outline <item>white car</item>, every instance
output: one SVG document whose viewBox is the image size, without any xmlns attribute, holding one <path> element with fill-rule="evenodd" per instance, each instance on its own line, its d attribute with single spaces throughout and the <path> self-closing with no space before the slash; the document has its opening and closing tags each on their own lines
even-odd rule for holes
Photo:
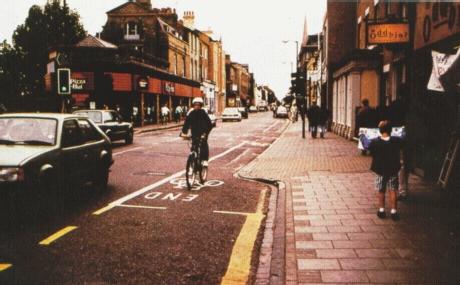
<svg viewBox="0 0 460 285">
<path fill-rule="evenodd" d="M 242 116 L 238 109 L 239 108 L 225 108 L 222 114 L 222 120 L 223 122 L 228 121 L 232 121 L 237 120 L 235 121 L 240 121 L 242 120 Z"/>
<path fill-rule="evenodd" d="M 209 117 L 212 123 L 213 127 L 216 127 L 217 119 L 214 113 L 210 112 L 211 111 L 207 108 L 203 108 L 203 110 L 205 110 Z"/>
<path fill-rule="evenodd" d="M 282 106 L 278 106 L 278 108 L 276 110 L 276 117 L 278 118 L 283 117 L 287 118 L 288 116 L 288 112 L 286 107 Z"/>
<path fill-rule="evenodd" d="M 250 106 L 249 108 L 249 112 L 253 113 L 254 112 L 258 112 L 258 110 L 256 106 Z"/>
</svg>

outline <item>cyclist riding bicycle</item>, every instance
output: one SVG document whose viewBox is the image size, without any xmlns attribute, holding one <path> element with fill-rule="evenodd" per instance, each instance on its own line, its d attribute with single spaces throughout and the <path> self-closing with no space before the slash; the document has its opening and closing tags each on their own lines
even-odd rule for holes
<svg viewBox="0 0 460 285">
<path fill-rule="evenodd" d="M 209 146 L 207 140 L 207 138 L 213 127 L 210 119 L 206 111 L 202 109 L 204 102 L 201 97 L 195 97 L 192 102 L 193 108 L 187 115 L 182 131 L 181 136 L 186 137 L 190 128 L 193 144 L 195 144 L 202 140 L 200 153 L 201 157 L 202 165 L 206 167 L 208 166 L 209 152 Z"/>
</svg>

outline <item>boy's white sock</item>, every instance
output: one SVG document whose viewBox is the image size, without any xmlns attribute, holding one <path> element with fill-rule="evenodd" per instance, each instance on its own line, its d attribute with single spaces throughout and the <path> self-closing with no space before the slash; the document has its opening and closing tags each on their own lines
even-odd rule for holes
<svg viewBox="0 0 460 285">
<path fill-rule="evenodd" d="M 395 209 L 391 209 L 391 214 L 396 214 L 397 212 L 397 210 Z"/>
<path fill-rule="evenodd" d="M 385 212 L 385 208 L 379 208 L 379 212 Z"/>
</svg>

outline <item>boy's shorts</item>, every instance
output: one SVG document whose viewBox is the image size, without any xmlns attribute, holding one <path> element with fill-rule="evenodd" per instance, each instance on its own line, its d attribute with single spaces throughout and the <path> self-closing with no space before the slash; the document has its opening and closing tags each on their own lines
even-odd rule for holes
<svg viewBox="0 0 460 285">
<path fill-rule="evenodd" d="M 399 177 L 397 176 L 385 176 L 377 175 L 375 179 L 375 189 L 380 192 L 385 192 L 387 188 L 388 188 L 393 191 L 397 191 L 399 187 Z"/>
</svg>

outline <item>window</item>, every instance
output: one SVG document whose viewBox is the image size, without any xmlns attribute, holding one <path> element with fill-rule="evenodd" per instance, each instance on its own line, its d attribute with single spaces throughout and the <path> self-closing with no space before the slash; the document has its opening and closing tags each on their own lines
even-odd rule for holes
<svg viewBox="0 0 460 285">
<path fill-rule="evenodd" d="M 87 143 L 94 142 L 101 140 L 102 138 L 101 134 L 86 120 L 78 120 L 78 123 L 82 137 L 83 143 Z"/>
<path fill-rule="evenodd" d="M 62 145 L 64 148 L 77 146 L 81 144 L 81 138 L 78 126 L 76 121 L 74 120 L 68 120 L 64 122 L 63 126 L 62 141 Z"/>
<path fill-rule="evenodd" d="M 390 0 L 386 0 L 385 3 L 385 16 L 391 15 L 391 4 Z"/>
<path fill-rule="evenodd" d="M 116 117 L 115 119 L 114 114 L 111 113 L 113 112 L 103 112 L 103 121 L 104 123 L 109 122 L 116 122 Z"/>
<path fill-rule="evenodd" d="M 126 34 L 129 35 L 138 35 L 138 25 L 134 22 L 128 22 L 127 25 L 127 29 Z"/>
<path fill-rule="evenodd" d="M 379 18 L 380 4 L 381 3 L 377 3 L 374 8 L 374 20 L 377 20 Z"/>
<path fill-rule="evenodd" d="M 176 53 L 174 55 L 174 75 L 177 75 L 178 73 L 178 57 Z"/>
<path fill-rule="evenodd" d="M 400 3 L 400 17 L 403 19 L 407 19 L 408 15 L 408 8 L 407 3 Z"/>
</svg>

